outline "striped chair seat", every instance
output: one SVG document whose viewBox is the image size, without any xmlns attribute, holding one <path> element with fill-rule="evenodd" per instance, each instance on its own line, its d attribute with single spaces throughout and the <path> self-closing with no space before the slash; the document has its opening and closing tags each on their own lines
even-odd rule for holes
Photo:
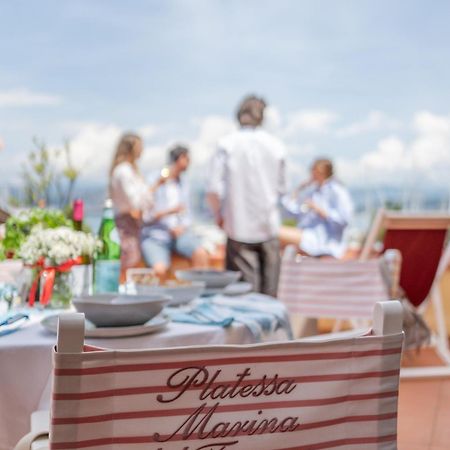
<svg viewBox="0 0 450 450">
<path fill-rule="evenodd" d="M 83 346 L 83 339 L 78 340 L 75 323 L 85 324 L 81 314 L 65 314 L 61 320 L 57 349 L 54 354 L 54 378 L 50 441 L 51 449 L 168 450 L 296 450 L 337 448 L 387 450 L 396 448 L 396 428 L 399 369 L 403 336 L 401 332 L 401 307 L 397 301 L 377 304 L 374 329 L 371 333 L 342 339 L 311 342 L 294 341 L 244 346 L 216 346 L 126 351 L 117 351 Z"/>
<path fill-rule="evenodd" d="M 330 259 L 304 258 L 300 259 L 285 257 L 283 259 L 277 296 L 286 306 L 290 313 L 298 313 L 306 317 L 323 317 L 341 319 L 367 319 L 371 318 L 374 305 L 377 301 L 389 300 L 389 288 L 382 273 L 384 262 L 382 258 L 365 261 L 345 261 Z"/>
</svg>

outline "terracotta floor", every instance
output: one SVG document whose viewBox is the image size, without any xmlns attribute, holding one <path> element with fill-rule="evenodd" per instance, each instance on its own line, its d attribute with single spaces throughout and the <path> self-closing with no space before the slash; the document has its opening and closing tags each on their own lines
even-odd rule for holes
<svg viewBox="0 0 450 450">
<path fill-rule="evenodd" d="M 400 381 L 398 424 L 398 450 L 450 450 L 450 379 L 431 380 Z"/>
<path fill-rule="evenodd" d="M 422 380 L 401 380 L 399 392 L 398 428 L 398 450 L 450 450 L 450 376 L 449 378 Z M 418 355 L 414 352 L 404 356 L 402 366 L 408 367 L 432 365 L 438 365 L 443 364 L 437 357 L 434 351 L 427 349 L 422 349 Z M 321 320 L 318 325 L 321 332 L 330 332 L 330 321 Z"/>
<path fill-rule="evenodd" d="M 398 422 L 398 450 L 450 450 L 450 377 L 441 379 L 405 380 L 400 380 Z M 424 349 L 418 355 L 414 352 L 410 355 L 404 355 L 402 366 L 438 365 L 440 361 L 432 350 Z"/>
<path fill-rule="evenodd" d="M 401 381 L 399 399 L 398 432 L 398 450 L 450 450 L 450 378 L 432 380 L 415 380 Z M 442 281 L 441 285 L 447 328 L 450 331 L 450 267 Z M 421 363 L 426 363 L 435 356 L 425 350 L 419 357 Z M 432 325 L 434 321 L 430 310 L 426 320 Z"/>
</svg>

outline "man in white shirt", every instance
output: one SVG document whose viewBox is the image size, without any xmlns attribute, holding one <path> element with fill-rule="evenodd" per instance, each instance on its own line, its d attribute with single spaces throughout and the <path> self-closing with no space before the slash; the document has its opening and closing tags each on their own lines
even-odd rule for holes
<svg viewBox="0 0 450 450">
<path fill-rule="evenodd" d="M 201 244 L 201 240 L 190 231 L 191 221 L 189 206 L 189 192 L 187 186 L 182 178 L 182 174 L 188 169 L 190 161 L 188 148 L 178 145 L 169 150 L 169 167 L 167 171 L 167 181 L 154 193 L 154 204 L 152 208 L 144 213 L 143 218 L 145 225 L 142 229 L 141 236 L 141 248 L 143 256 L 148 266 L 152 267 L 160 278 L 164 279 L 170 266 L 172 251 L 191 260 L 194 267 L 206 267 L 208 262 L 208 254 Z"/>
<path fill-rule="evenodd" d="M 276 138 L 261 128 L 265 106 L 265 101 L 252 95 L 242 101 L 237 113 L 240 129 L 226 136 L 219 141 L 217 150 L 212 160 L 208 190 L 208 200 L 214 214 L 217 224 L 223 228 L 227 236 L 226 255 L 226 269 L 241 271 L 243 278 L 252 284 L 255 291 L 275 296 L 277 288 L 280 259 L 278 233 L 280 222 L 278 207 L 279 199 L 285 189 L 285 146 Z"/>
</svg>

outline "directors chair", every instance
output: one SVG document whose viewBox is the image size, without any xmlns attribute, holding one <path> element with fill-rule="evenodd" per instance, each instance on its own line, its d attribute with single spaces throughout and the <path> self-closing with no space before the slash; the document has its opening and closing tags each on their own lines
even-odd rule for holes
<svg viewBox="0 0 450 450">
<path fill-rule="evenodd" d="M 84 346 L 84 316 L 80 314 L 66 314 L 60 317 L 58 340 L 54 353 L 54 377 L 50 423 L 50 449 L 55 450 L 67 449 L 110 450 L 247 450 L 296 450 L 341 448 L 375 450 L 393 450 L 397 448 L 397 408 L 400 360 L 403 337 L 401 329 L 402 314 L 400 302 L 390 301 L 375 305 L 372 330 L 366 333 L 329 339 L 302 340 L 238 346 L 200 346 L 160 349 L 118 351 Z"/>
</svg>

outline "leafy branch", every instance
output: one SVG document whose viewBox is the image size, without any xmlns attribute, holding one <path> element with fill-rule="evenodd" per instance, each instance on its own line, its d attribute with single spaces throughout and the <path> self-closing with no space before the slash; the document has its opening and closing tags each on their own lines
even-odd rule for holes
<svg viewBox="0 0 450 450">
<path fill-rule="evenodd" d="M 54 205 L 63 209 L 69 208 L 72 200 L 76 182 L 80 175 L 80 170 L 73 163 L 70 144 L 68 140 L 65 141 L 62 149 L 49 149 L 44 141 L 34 138 L 33 143 L 36 148 L 28 154 L 27 161 L 23 163 L 21 172 L 23 181 L 22 190 L 22 195 L 10 197 L 10 204 L 14 206 L 24 206 L 31 207 L 35 206 L 44 207 L 48 205 Z M 62 155 L 63 163 L 62 168 L 58 168 L 55 163 Z"/>
</svg>

